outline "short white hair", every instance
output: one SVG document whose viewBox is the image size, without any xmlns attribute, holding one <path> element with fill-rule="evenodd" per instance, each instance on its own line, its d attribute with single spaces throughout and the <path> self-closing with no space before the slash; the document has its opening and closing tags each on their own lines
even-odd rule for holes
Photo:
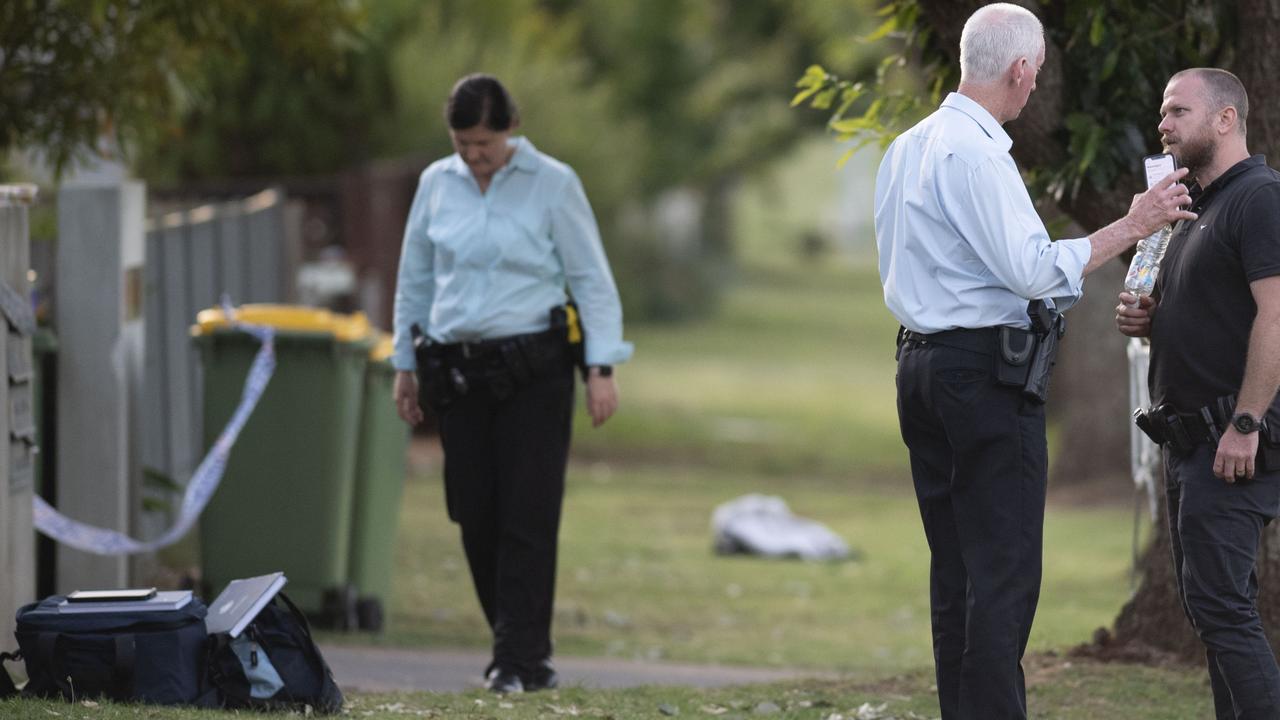
<svg viewBox="0 0 1280 720">
<path fill-rule="evenodd" d="M 982 7 L 971 15 L 964 25 L 960 43 L 961 82 L 984 85 L 995 83 L 1014 62 L 1025 57 L 1033 65 L 1044 45 L 1043 28 L 1039 19 L 1030 11 L 1020 6 L 1008 3 L 994 3 Z"/>
</svg>

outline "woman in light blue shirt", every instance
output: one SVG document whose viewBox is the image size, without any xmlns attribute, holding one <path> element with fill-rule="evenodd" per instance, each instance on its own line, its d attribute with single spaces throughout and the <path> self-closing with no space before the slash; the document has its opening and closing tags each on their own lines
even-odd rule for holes
<svg viewBox="0 0 1280 720">
<path fill-rule="evenodd" d="M 633 347 L 622 339 L 621 306 L 596 223 L 581 182 L 570 167 L 538 151 L 525 137 L 511 137 L 519 122 L 515 104 L 496 77 L 474 74 L 457 81 L 445 111 L 455 152 L 424 170 L 407 220 L 395 299 L 395 400 L 400 417 L 413 426 L 424 419 L 419 397 L 436 411 L 444 453 L 446 501 L 450 518 L 458 523 L 476 591 L 494 637 L 493 661 L 484 672 L 486 687 L 501 694 L 555 687 L 550 635 L 558 530 L 571 425 L 575 359 L 584 369 L 588 413 L 597 427 L 617 410 L 618 393 L 612 367 L 629 359 Z M 578 315 L 585 343 L 569 345 L 579 334 L 570 328 Z"/>
</svg>

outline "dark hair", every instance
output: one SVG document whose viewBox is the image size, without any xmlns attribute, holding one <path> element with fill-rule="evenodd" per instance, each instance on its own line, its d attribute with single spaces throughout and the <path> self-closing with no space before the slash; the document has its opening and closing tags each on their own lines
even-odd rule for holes
<svg viewBox="0 0 1280 720">
<path fill-rule="evenodd" d="M 1216 68 L 1191 68 L 1177 73 L 1170 80 L 1189 75 L 1194 75 L 1200 78 L 1204 85 L 1204 95 L 1210 106 L 1211 111 L 1216 112 L 1228 106 L 1235 107 L 1238 121 L 1238 132 L 1243 136 L 1246 132 L 1246 121 L 1249 110 L 1247 95 L 1243 85 L 1237 76 L 1228 71 Z"/>
<path fill-rule="evenodd" d="M 462 130 L 482 125 L 491 130 L 501 132 L 512 129 L 518 122 L 519 116 L 515 103 L 506 89 L 497 78 L 486 74 L 470 74 L 458 80 L 450 93 L 445 110 L 445 118 L 449 127 L 454 130 Z"/>
</svg>

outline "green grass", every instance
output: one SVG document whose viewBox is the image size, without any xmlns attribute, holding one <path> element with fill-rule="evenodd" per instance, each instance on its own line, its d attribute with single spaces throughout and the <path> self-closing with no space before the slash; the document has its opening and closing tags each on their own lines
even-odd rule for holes
<svg viewBox="0 0 1280 720">
<path fill-rule="evenodd" d="M 599 431 L 587 432 L 580 421 L 574 449 L 582 457 L 642 458 L 648 461 L 692 463 L 782 477 L 811 473 L 840 476 L 905 468 L 905 453 L 897 429 L 893 381 L 896 322 L 884 311 L 874 268 L 833 265 L 767 269 L 748 266 L 740 271 L 740 284 L 731 289 L 715 317 L 674 327 L 637 325 L 627 332 L 638 348 L 634 361 L 618 369 L 623 409 Z"/>
<path fill-rule="evenodd" d="M 835 718 L 935 718 L 938 712 L 929 673 L 915 672 L 868 682 L 852 680 L 805 680 L 774 684 L 712 689 L 643 687 L 623 690 L 592 691 L 575 688 L 499 699 L 479 691 L 466 693 L 361 694 L 348 697 L 347 716 L 383 720 L 411 718 L 442 718 L 524 720 L 579 717 L 606 720 L 677 717 L 734 719 L 766 717 L 782 720 L 831 720 Z M 1034 663 L 1028 674 L 1028 715 L 1043 720 L 1200 720 L 1213 714 L 1204 679 L 1182 671 L 1131 665 L 1112 665 L 1047 658 Z M 0 702 L 0 716 L 13 720 L 49 720 L 53 717 L 98 720 L 135 720 L 142 717 L 169 720 L 215 720 L 246 716 L 234 713 L 96 703 L 91 706 L 39 701 Z"/>
<path fill-rule="evenodd" d="M 868 677 L 930 664 L 927 581 L 928 555 L 908 477 L 898 473 L 855 480 L 806 477 L 781 480 L 692 466 L 631 466 L 598 462 L 573 464 L 566 497 L 555 624 L 558 652 L 687 661 L 839 669 Z M 386 643 L 435 646 L 484 646 L 489 635 L 474 600 L 455 528 L 443 517 L 441 485 L 431 470 L 416 475 L 408 487 L 396 560 L 404 579 L 396 588 Z M 1096 627 L 1108 624 L 1128 594 L 1129 516 L 1126 510 L 1054 508 L 1047 517 L 1044 590 L 1031 647 L 1038 649 L 1060 648 L 1086 641 Z M 711 552 L 710 512 L 718 504 L 750 491 L 782 494 L 796 513 L 822 521 L 847 540 L 860 557 L 843 563 L 814 563 L 717 556 Z"/>
</svg>

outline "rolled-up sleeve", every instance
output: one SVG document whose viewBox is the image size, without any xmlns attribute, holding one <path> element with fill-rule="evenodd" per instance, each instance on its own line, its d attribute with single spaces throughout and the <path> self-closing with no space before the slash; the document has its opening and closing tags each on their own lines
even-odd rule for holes
<svg viewBox="0 0 1280 720">
<path fill-rule="evenodd" d="M 966 238 L 975 254 L 998 280 L 1012 292 L 1028 300 L 1050 298 L 1060 310 L 1064 310 L 1074 304 L 1083 292 L 1084 269 L 1091 255 L 1091 244 L 1087 238 L 1066 239 L 1054 242 L 1050 238 L 1011 159 L 992 158 L 974 167 L 952 167 L 952 175 L 965 175 L 948 185 L 954 190 L 958 189 L 955 207 L 965 208 L 953 218 L 961 237 Z"/>
<path fill-rule="evenodd" d="M 430 219 L 430 196 L 431 176 L 425 172 L 421 178 L 407 219 L 401 251 L 394 302 L 394 328 L 392 365 L 398 370 L 414 370 L 416 366 L 410 328 L 416 322 L 424 332 L 428 332 L 434 293 L 434 278 L 433 255 L 427 231 Z"/>
<path fill-rule="evenodd" d="M 611 365 L 627 361 L 633 354 L 633 345 L 623 340 L 622 310 L 620 300 L 599 233 L 598 227 L 583 187 L 576 174 L 570 169 L 558 201 L 551 206 L 551 236 L 564 269 L 566 282 L 579 308 L 586 340 L 585 356 L 588 365 Z"/>
</svg>

